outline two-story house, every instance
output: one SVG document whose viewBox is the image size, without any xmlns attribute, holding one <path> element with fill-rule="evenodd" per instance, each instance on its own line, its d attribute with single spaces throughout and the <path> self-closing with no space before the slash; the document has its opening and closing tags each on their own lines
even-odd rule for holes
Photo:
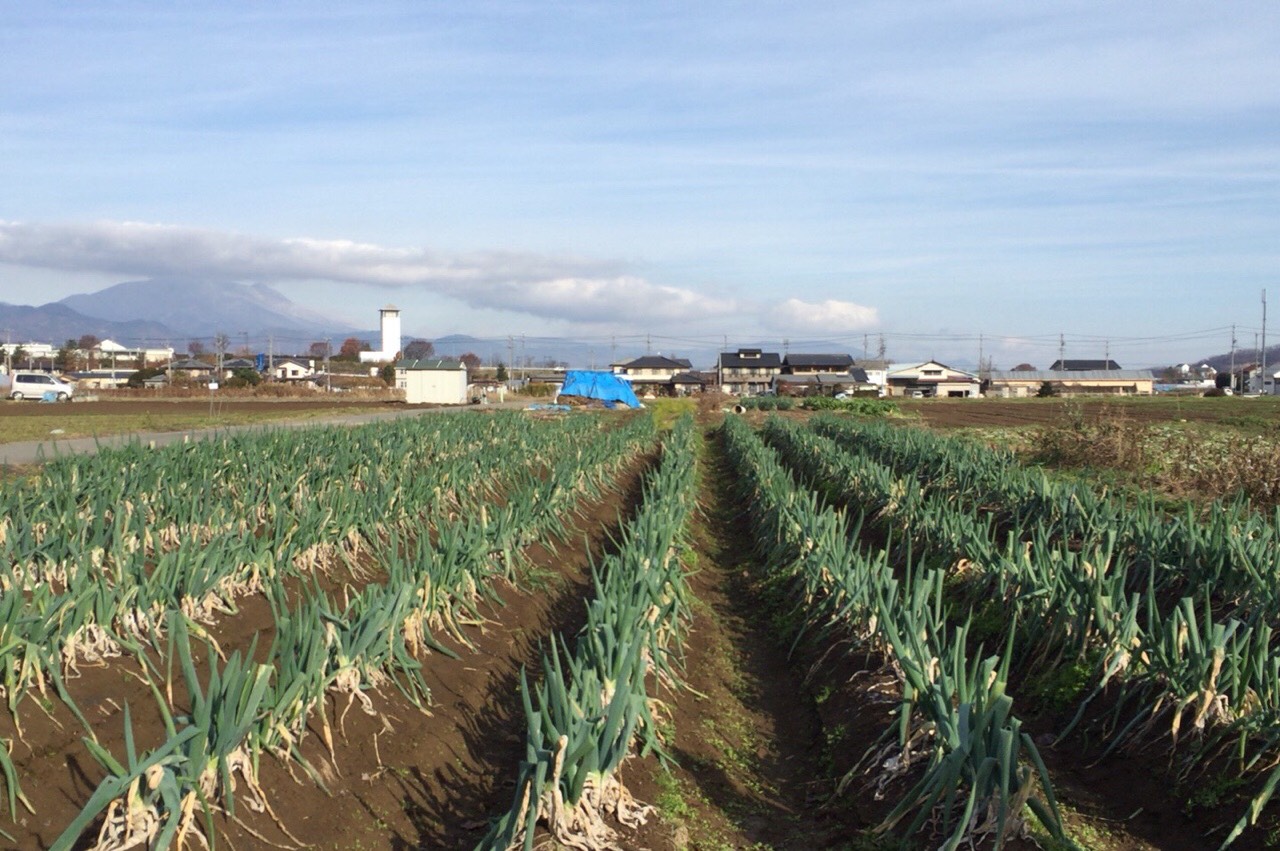
<svg viewBox="0 0 1280 851">
<path fill-rule="evenodd" d="M 977 397 L 980 391 L 980 383 L 977 377 L 970 373 L 954 369 L 935 360 L 891 370 L 886 377 L 890 396 L 957 398 Z"/>
<path fill-rule="evenodd" d="M 745 348 L 732 352 L 721 352 L 718 358 L 717 375 L 723 393 L 743 396 L 760 394 L 771 389 L 775 377 L 782 373 L 782 359 L 778 353 L 752 348 Z"/>
<path fill-rule="evenodd" d="M 677 395 L 676 377 L 688 373 L 691 369 L 691 363 L 688 359 L 667 357 L 659 354 L 642 356 L 626 362 L 615 363 L 611 365 L 612 371 L 629 382 L 637 394 Z"/>
</svg>

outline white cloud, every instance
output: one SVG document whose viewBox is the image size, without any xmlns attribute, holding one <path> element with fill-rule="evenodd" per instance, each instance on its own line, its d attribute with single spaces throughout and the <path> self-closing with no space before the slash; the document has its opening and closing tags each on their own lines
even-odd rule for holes
<svg viewBox="0 0 1280 851">
<path fill-rule="evenodd" d="M 73 272 L 107 272 L 131 275 L 282 282 L 316 280 L 407 289 L 415 288 L 443 295 L 475 308 L 503 310 L 586 323 L 668 322 L 729 317 L 750 309 L 750 305 L 710 297 L 687 288 L 659 284 L 621 273 L 621 264 L 570 257 L 504 252 L 448 254 L 419 249 L 402 249 L 349 241 L 306 238 L 274 239 L 179 226 L 130 222 L 47 225 L 0 221 L 0 262 Z"/>
<path fill-rule="evenodd" d="M 795 333 L 839 333 L 865 330 L 874 327 L 879 321 L 877 309 L 851 302 L 830 299 L 811 304 L 791 297 L 766 312 L 767 322 L 771 327 Z"/>
</svg>

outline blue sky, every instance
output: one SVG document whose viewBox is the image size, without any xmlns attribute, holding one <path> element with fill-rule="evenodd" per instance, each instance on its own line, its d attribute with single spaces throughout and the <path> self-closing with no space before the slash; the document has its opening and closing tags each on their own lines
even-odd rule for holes
<svg viewBox="0 0 1280 851">
<path fill-rule="evenodd" d="M 371 326 L 382 303 L 398 303 L 408 330 L 433 337 L 449 333 L 595 336 L 651 333 L 685 339 L 848 339 L 884 334 L 891 357 L 976 359 L 978 334 L 998 366 L 1052 361 L 1064 333 L 1069 357 L 1102 357 L 1104 347 L 1127 367 L 1225 351 L 1232 323 L 1246 347 L 1260 324 L 1259 292 L 1270 285 L 1280 305 L 1280 3 L 1002 2 L 398 3 L 0 4 L 0 301 L 37 303 L 139 277 L 176 274 L 272 283 L 292 298 L 355 325 Z"/>
</svg>

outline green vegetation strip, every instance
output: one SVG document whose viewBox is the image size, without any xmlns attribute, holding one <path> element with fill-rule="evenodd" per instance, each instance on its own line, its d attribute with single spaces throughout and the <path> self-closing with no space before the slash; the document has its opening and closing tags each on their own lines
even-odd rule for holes
<svg viewBox="0 0 1280 851">
<path fill-rule="evenodd" d="M 51 407 L 51 413 L 35 415 L 28 414 L 5 416 L 0 420 L 0 445 L 9 443 L 63 440 L 77 438 L 214 429 L 270 423 L 285 420 L 307 420 L 385 410 L 387 406 L 372 404 L 365 408 L 317 406 L 313 409 L 285 408 L 268 403 L 258 403 L 239 408 L 232 405 L 222 405 L 212 414 L 167 412 L 156 410 L 140 413 L 87 413 L 78 410 L 69 414 L 61 413 L 62 406 Z M 39 404 L 14 402 L 9 404 Z"/>
<path fill-rule="evenodd" d="M 642 505 L 625 530 L 618 552 L 593 569 L 595 595 L 587 607 L 587 622 L 571 650 L 563 639 L 552 643 L 542 660 L 543 679 L 532 687 L 523 672 L 521 687 L 527 723 L 526 756 L 518 768 L 516 791 L 511 808 L 494 822 L 479 849 L 533 848 L 537 823 L 543 823 L 559 843 L 580 848 L 613 847 L 614 832 L 601 818 L 606 812 L 628 827 L 642 822 L 650 809 L 633 801 L 617 775 L 620 767 L 631 753 L 633 738 L 639 737 L 641 754 L 662 753 L 650 677 L 676 684 L 678 662 L 690 614 L 688 592 L 678 554 L 696 495 L 696 435 L 691 418 L 686 415 L 664 439 L 661 464 L 646 482 Z"/>
<path fill-rule="evenodd" d="M 1246 812 L 1226 836 L 1223 848 L 1258 820 L 1280 777 L 1273 767 L 1280 750 L 1280 662 L 1274 651 L 1275 591 L 1258 580 L 1274 568 L 1276 533 L 1263 518 L 1244 516 L 1238 506 L 1220 506 L 1199 524 L 1191 510 L 1168 518 L 1141 500 L 1132 505 L 1019 467 L 1005 455 L 975 452 L 972 444 L 911 429 L 895 430 L 823 420 L 813 426 L 836 442 L 780 421 L 769 422 L 765 431 L 796 471 L 832 500 L 857 507 L 914 558 L 957 573 L 971 606 L 998 609 L 1015 627 L 1012 634 L 1024 671 L 1065 667 L 1084 672 L 1074 727 L 1091 701 L 1112 686 L 1112 718 L 1104 733 L 1111 749 L 1163 733 L 1174 747 L 1190 738 L 1178 767 L 1180 778 L 1190 781 L 1211 765 L 1236 775 L 1269 771 Z"/>
<path fill-rule="evenodd" d="M 728 417 L 722 427 L 726 450 L 740 481 L 739 502 L 746 507 L 756 531 L 755 545 L 772 582 L 790 592 L 796 622 L 850 653 L 877 650 L 890 656 L 902 690 L 895 726 L 885 734 L 883 747 L 867 756 L 880 791 L 902 778 L 916 778 L 878 829 L 886 833 L 904 824 L 909 835 L 931 825 L 942 830 L 944 851 L 991 836 L 997 849 L 1022 831 L 1027 807 L 1050 835 L 1063 839 L 1061 820 L 1046 770 L 1032 741 L 1013 712 L 1013 700 L 1007 692 L 1009 653 L 969 657 L 967 621 L 953 626 L 943 599 L 944 572 L 908 559 L 898 575 L 887 550 L 864 551 L 848 529 L 845 514 L 824 506 L 816 494 L 798 487 L 770 449 L 738 417 Z"/>
<path fill-rule="evenodd" d="M 109 775 L 82 814 L 54 847 L 72 847 L 82 830 L 106 808 L 98 846 L 184 836 L 194 829 L 192 818 L 218 800 L 230 812 L 230 776 L 237 770 L 258 802 L 257 765 L 263 751 L 298 761 L 309 715 L 318 711 L 325 741 L 332 753 L 332 728 L 322 709 L 325 692 L 337 692 L 372 714 L 369 692 L 391 682 L 419 707 L 429 700 L 414 652 L 439 646 L 434 631 L 460 636 L 458 622 L 477 617 L 475 604 L 495 577 L 513 580 L 521 547 L 562 522 L 578 501 L 597 494 L 655 433 L 649 418 L 636 417 L 613 429 L 590 417 L 539 423 L 516 416 L 386 423 L 357 429 L 254 435 L 151 452 L 133 448 L 53 462 L 35 482 L 0 493 L 11 512 L 0 524 L 0 670 L 11 710 L 28 691 L 51 681 L 74 712 L 61 680 L 79 659 L 101 660 L 127 649 L 137 654 L 164 717 L 171 719 L 169 742 L 140 757 L 129 743 L 123 764 L 104 751 L 86 722 L 86 744 Z M 265 665 L 251 665 L 210 645 L 208 683 L 194 674 L 191 643 L 219 613 L 232 612 L 237 595 L 265 593 L 276 612 L 276 638 Z M 345 591 L 343 603 L 334 603 L 305 579 L 340 562 L 355 567 L 361 553 L 380 563 L 389 581 Z M 180 660 L 191 711 L 179 714 L 171 706 L 173 660 Z M 7 750 L 1 758 L 12 818 L 22 800 Z M 285 577 L 303 581 L 302 601 L 291 608 Z M 206 711 L 227 693 L 228 708 Z M 278 463 L 254 464 L 264 453 Z M 220 741 L 216 753 L 201 743 Z"/>
</svg>

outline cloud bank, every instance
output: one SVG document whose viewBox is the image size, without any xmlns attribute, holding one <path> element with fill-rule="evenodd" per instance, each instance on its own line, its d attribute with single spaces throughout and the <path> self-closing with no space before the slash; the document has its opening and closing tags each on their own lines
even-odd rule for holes
<svg viewBox="0 0 1280 851">
<path fill-rule="evenodd" d="M 390 288 L 414 288 L 446 296 L 474 308 L 501 310 L 584 323 L 637 323 L 711 320 L 723 323 L 752 321 L 774 329 L 830 332 L 863 330 L 877 324 L 876 309 L 832 299 L 812 305 L 793 298 L 774 305 L 743 299 L 714 297 L 689 288 L 655 283 L 627 273 L 620 263 L 561 256 L 494 251 L 451 255 L 422 249 L 401 249 L 351 241 L 304 238 L 276 239 L 181 226 L 131 222 L 101 222 L 86 224 L 40 224 L 0 221 L 0 262 L 70 272 L 103 272 L 154 277 L 168 276 L 273 282 L 318 280 Z"/>
</svg>

